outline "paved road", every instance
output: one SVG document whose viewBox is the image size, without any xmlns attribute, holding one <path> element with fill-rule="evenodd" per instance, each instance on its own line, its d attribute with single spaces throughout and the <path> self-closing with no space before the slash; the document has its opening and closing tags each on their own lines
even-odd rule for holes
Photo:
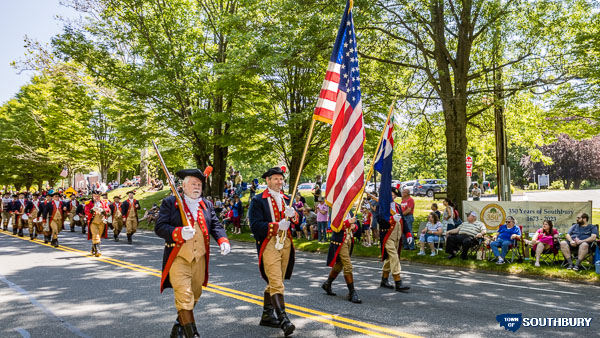
<svg viewBox="0 0 600 338">
<path fill-rule="evenodd" d="M 580 202 L 586 202 L 591 200 L 593 208 L 600 208 L 600 189 L 596 189 L 592 190 L 554 190 L 544 191 L 526 192 L 522 195 L 512 195 L 512 201 L 521 201 L 525 200 L 534 201 L 557 201 Z M 482 200 L 497 200 L 497 197 L 483 197 Z"/>
<path fill-rule="evenodd" d="M 293 278 L 286 283 L 286 299 L 291 319 L 297 327 L 295 337 L 417 336 L 430 337 L 514 337 L 515 333 L 505 331 L 496 320 L 496 315 L 508 313 L 522 313 L 524 317 L 592 317 L 591 327 L 574 329 L 521 327 L 516 334 L 520 336 L 556 337 L 561 336 L 597 336 L 600 328 L 600 286 L 572 284 L 508 276 L 503 276 L 403 263 L 403 279 L 412 286 L 411 293 L 399 293 L 378 287 L 381 263 L 371 259 L 355 259 L 355 283 L 364 304 L 356 305 L 345 300 L 346 289 L 341 277 L 335 283 L 336 297 L 327 297 L 319 287 L 330 269 L 324 265 L 325 255 L 298 252 Z M 80 233 L 61 232 L 60 249 L 0 232 L 0 337 L 165 337 L 169 333 L 175 313 L 172 290 L 159 294 L 159 278 L 163 241 L 149 231 L 135 236 L 133 245 L 104 240 L 102 258 L 94 258 L 87 255 L 90 244 Z M 258 326 L 264 282 L 259 278 L 255 248 L 252 244 L 235 242 L 229 256 L 211 255 L 210 283 L 195 310 L 200 330 L 205 337 L 280 337 L 281 330 Z M 212 251 L 218 252 L 213 242 Z"/>
</svg>

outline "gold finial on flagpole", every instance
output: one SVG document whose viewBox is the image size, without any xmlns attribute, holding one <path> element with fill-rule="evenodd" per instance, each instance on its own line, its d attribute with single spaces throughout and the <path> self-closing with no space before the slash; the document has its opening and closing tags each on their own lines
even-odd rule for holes
<svg viewBox="0 0 600 338">
<path fill-rule="evenodd" d="M 349 0 L 349 9 L 348 13 L 350 13 L 353 7 L 353 0 Z"/>
</svg>

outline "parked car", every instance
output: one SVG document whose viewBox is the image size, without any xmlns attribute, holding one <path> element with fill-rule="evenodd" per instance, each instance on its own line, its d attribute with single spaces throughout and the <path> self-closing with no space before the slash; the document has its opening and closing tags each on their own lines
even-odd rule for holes
<svg viewBox="0 0 600 338">
<path fill-rule="evenodd" d="M 411 180 L 413 181 L 406 181 L 401 183 L 401 187 L 400 190 L 408 189 L 411 195 L 412 195 L 414 190 L 413 191 L 414 185 L 418 182 L 415 180 Z"/>
<path fill-rule="evenodd" d="M 297 191 L 301 192 L 312 191 L 314 188 L 315 183 L 303 183 L 298 185 Z"/>
<path fill-rule="evenodd" d="M 422 196 L 433 197 L 435 192 L 446 191 L 447 184 L 446 180 L 442 179 L 428 179 L 424 180 L 421 180 L 413 186 L 413 195 L 418 196 Z"/>
<path fill-rule="evenodd" d="M 376 186 L 373 182 L 369 182 L 365 188 L 365 191 L 372 194 L 376 191 L 378 192 L 379 191 L 380 183 L 378 182 L 377 181 Z"/>
</svg>

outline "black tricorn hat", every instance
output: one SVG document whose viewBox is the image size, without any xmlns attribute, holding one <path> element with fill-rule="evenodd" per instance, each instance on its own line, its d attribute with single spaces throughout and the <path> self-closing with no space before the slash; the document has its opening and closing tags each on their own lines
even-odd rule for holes
<svg viewBox="0 0 600 338">
<path fill-rule="evenodd" d="M 120 195 L 115 195 L 114 194 L 113 199 L 118 198 L 120 199 L 121 198 Z"/>
<path fill-rule="evenodd" d="M 32 194 L 32 196 L 36 196 L 36 197 L 40 195 L 40 193 L 38 192 L 36 192 Z"/>
<path fill-rule="evenodd" d="M 190 176 L 191 176 L 199 178 L 204 184 L 206 181 L 206 177 L 203 171 L 199 169 L 195 168 L 196 169 L 183 169 L 176 172 L 176 174 L 180 179 L 184 179 L 185 177 Z"/>
<path fill-rule="evenodd" d="M 135 195 L 136 191 L 134 190 L 130 190 L 132 191 L 128 191 L 127 194 L 131 193 Z"/>
<path fill-rule="evenodd" d="M 59 192 L 55 192 L 51 194 L 52 197 L 57 196 L 61 196 L 61 193 Z"/>
<path fill-rule="evenodd" d="M 271 168 L 261 176 L 264 179 L 273 175 L 278 174 L 283 176 L 285 172 L 286 171 L 282 168 L 284 167 L 275 167 Z"/>
<path fill-rule="evenodd" d="M 401 196 L 400 190 L 396 187 L 392 187 L 391 190 L 391 192 L 395 194 L 397 197 Z"/>
<path fill-rule="evenodd" d="M 13 194 L 12 197 L 14 198 L 18 198 L 18 195 L 17 194 Z"/>
</svg>

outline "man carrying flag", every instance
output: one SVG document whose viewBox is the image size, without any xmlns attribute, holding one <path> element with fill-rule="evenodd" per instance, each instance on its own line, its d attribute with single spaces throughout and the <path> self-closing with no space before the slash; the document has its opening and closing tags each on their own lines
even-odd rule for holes
<svg viewBox="0 0 600 338">
<path fill-rule="evenodd" d="M 393 130 L 394 120 L 392 116 L 387 123 L 383 138 L 374 167 L 381 175 L 379 198 L 379 211 L 377 215 L 377 220 L 380 227 L 380 239 L 382 251 L 382 261 L 384 261 L 381 284 L 380 282 L 381 287 L 393 288 L 397 291 L 404 292 L 411 288 L 402 284 L 400 273 L 401 271 L 400 260 L 402 234 L 405 235 L 409 244 L 413 241 L 412 235 L 407 228 L 403 226 L 401 209 L 400 205 L 394 202 L 394 199 L 400 196 L 400 194 L 397 187 L 392 188 L 392 175 L 393 141 Z M 396 286 L 391 285 L 387 280 L 391 271 Z"/>
<path fill-rule="evenodd" d="M 350 258 L 353 245 L 353 232 L 357 230 L 356 218 L 346 216 L 362 193 L 364 182 L 364 156 L 363 145 L 365 141 L 360 84 L 360 78 L 357 48 L 352 12 L 352 2 L 348 0 L 342 19 L 321 91 L 314 114 L 313 119 L 332 124 L 328 169 L 327 173 L 328 181 L 326 196 L 326 202 L 332 208 L 331 217 L 331 228 L 333 232 L 327 262 L 332 269 L 327 280 L 322 286 L 328 295 L 335 295 L 331 288 L 331 284 L 342 270 L 349 290 L 348 299 L 354 303 L 362 302 L 355 291 Z"/>
</svg>

